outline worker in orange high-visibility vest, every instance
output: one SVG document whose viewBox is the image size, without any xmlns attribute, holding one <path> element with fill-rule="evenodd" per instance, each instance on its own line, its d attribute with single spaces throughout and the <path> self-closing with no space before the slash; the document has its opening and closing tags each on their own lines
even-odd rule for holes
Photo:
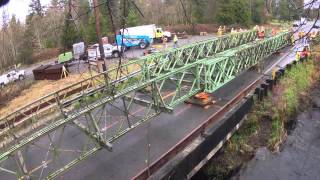
<svg viewBox="0 0 320 180">
<path fill-rule="evenodd" d="M 258 37 L 259 39 L 263 39 L 265 36 L 265 32 L 263 31 L 259 31 L 258 33 Z"/>
<path fill-rule="evenodd" d="M 304 60 L 308 60 L 308 58 L 309 58 L 311 54 L 309 50 L 308 46 L 305 46 L 302 52 L 301 51 L 301 56 L 302 56 Z"/>
<path fill-rule="evenodd" d="M 272 27 L 271 35 L 274 36 L 277 34 L 276 30 L 273 28 Z"/>
</svg>

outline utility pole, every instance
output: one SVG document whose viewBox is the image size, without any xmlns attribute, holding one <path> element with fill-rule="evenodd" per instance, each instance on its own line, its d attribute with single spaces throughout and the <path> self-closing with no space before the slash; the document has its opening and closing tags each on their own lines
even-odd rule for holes
<svg viewBox="0 0 320 180">
<path fill-rule="evenodd" d="M 101 36 L 100 26 L 99 9 L 97 0 L 93 0 L 93 5 L 95 20 L 95 26 L 97 38 L 99 43 L 100 59 L 101 60 L 103 60 L 103 64 L 102 65 L 103 71 L 106 71 L 107 70 L 105 62 L 105 57 L 103 45 L 102 41 Z"/>
</svg>

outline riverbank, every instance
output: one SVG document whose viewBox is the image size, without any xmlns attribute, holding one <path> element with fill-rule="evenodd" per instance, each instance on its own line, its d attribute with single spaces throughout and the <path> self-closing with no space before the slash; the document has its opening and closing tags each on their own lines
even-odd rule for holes
<svg viewBox="0 0 320 180">
<path fill-rule="evenodd" d="M 264 147 L 272 152 L 279 152 L 281 145 L 295 126 L 295 118 L 297 114 L 312 106 L 312 102 L 310 97 L 311 89 L 319 84 L 320 74 L 320 64 L 318 60 L 312 61 L 310 60 L 303 63 L 299 63 L 286 72 L 286 74 L 280 81 L 280 82 L 267 97 L 261 102 L 257 102 L 250 113 L 245 118 L 244 124 L 242 126 L 225 145 L 194 178 L 195 179 L 228 179 L 238 172 L 245 164 L 253 158 L 258 150 Z"/>
<path fill-rule="evenodd" d="M 257 150 L 253 159 L 247 164 L 241 168 L 241 170 L 231 179 L 248 180 L 288 179 L 292 180 L 311 179 L 319 179 L 320 165 L 320 130 L 319 132 L 320 124 L 320 86 L 317 87 L 312 89 L 310 96 L 312 100 L 312 107 L 301 113 L 295 118 L 296 128 L 292 129 L 285 142 L 281 146 L 280 151 L 276 153 L 271 153 L 267 148 L 263 147 Z"/>
</svg>

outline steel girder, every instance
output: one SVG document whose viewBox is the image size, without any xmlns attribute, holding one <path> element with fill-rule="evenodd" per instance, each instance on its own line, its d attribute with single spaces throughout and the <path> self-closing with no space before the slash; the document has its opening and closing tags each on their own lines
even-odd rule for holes
<svg viewBox="0 0 320 180">
<path fill-rule="evenodd" d="M 176 49 L 172 49 L 164 53 L 160 53 L 152 54 L 143 58 L 146 63 L 144 68 L 146 76 L 150 75 L 153 76 L 158 72 L 174 70 L 175 68 L 183 66 L 204 58 L 212 56 L 217 53 L 222 52 L 228 49 L 232 48 L 254 41 L 257 37 L 257 31 L 248 31 L 246 32 L 237 33 L 233 34 L 229 34 L 218 38 L 214 38 L 184 46 Z"/>
<path fill-rule="evenodd" d="M 14 141 L 2 147 L 0 155 L 0 171 L 10 173 L 18 177 L 42 177 L 53 178 L 66 171 L 102 148 L 112 149 L 111 143 L 133 129 L 137 127 L 165 110 L 171 111 L 175 106 L 196 93 L 204 89 L 210 92 L 230 80 L 236 75 L 254 64 L 264 56 L 276 49 L 273 46 L 280 48 L 288 43 L 287 36 L 287 32 L 275 37 L 230 50 L 227 54 L 230 58 L 224 59 L 224 53 L 220 53 L 212 57 L 190 62 L 184 65 L 169 66 L 170 70 L 163 68 L 158 68 L 156 62 L 155 64 L 145 61 L 137 66 L 137 62 L 132 62 L 122 67 L 116 75 L 109 72 L 107 81 L 103 75 L 98 75 L 88 81 L 79 82 L 79 87 L 89 87 L 84 89 L 78 95 L 71 98 L 61 98 L 58 94 L 56 99 L 62 99 L 57 107 L 61 114 L 55 118 L 49 120 L 45 120 L 37 125 L 32 125 L 35 132 L 31 133 L 16 133 L 13 129 L 9 129 L 6 138 L 12 138 Z M 76 127 L 76 131 L 85 132 L 87 140 L 86 143 L 82 142 L 84 147 L 79 150 L 71 151 L 76 155 L 73 159 L 66 162 L 63 158 L 59 158 L 65 151 L 63 142 L 65 130 L 71 127 Z M 44 149 L 53 154 L 52 159 L 43 161 L 38 167 L 31 169 L 26 164 L 26 159 L 29 148 L 39 147 L 43 140 L 49 142 L 49 147 Z M 99 115 L 106 113 L 111 108 L 118 113 L 119 120 L 113 122 L 119 126 L 110 129 L 106 124 L 114 121 L 110 117 Z M 50 171 L 43 173 L 43 169 L 52 164 L 53 160 L 58 160 L 61 168 L 56 168 L 50 167 Z M 247 51 L 260 53 L 259 48 L 263 53 L 253 56 L 248 56 Z M 51 137 L 57 133 L 61 136 L 58 142 Z M 210 80 L 216 78 L 220 81 L 220 85 L 217 80 L 214 87 Z M 9 160 L 18 162 L 13 168 Z M 93 103 L 89 98 L 91 95 L 96 96 Z M 146 67 L 153 69 L 153 71 L 145 70 Z M 234 67 L 228 69 L 229 65 Z M 238 63 L 235 58 L 242 63 Z M 134 71 L 130 70 L 134 66 Z M 108 82 L 108 86 L 104 85 Z"/>
<path fill-rule="evenodd" d="M 13 127 L 15 123 L 22 119 L 24 120 L 39 117 L 34 117 L 40 115 L 44 109 L 46 110 L 52 108 L 60 109 L 59 105 L 65 104 L 70 101 L 75 100 L 73 96 L 75 94 L 94 94 L 97 90 L 101 90 L 101 87 L 110 86 L 119 81 L 126 81 L 128 76 L 140 76 L 142 75 L 147 79 L 159 72 L 174 70 L 174 68 L 183 66 L 200 59 L 211 56 L 222 51 L 250 42 L 256 39 L 257 33 L 255 30 L 246 32 L 231 34 L 223 36 L 218 38 L 214 38 L 192 44 L 175 49 L 171 49 L 168 51 L 154 54 L 143 57 L 137 60 L 133 60 L 128 63 L 122 65 L 120 69 L 114 68 L 104 73 L 96 75 L 60 90 L 43 97 L 16 110 L 16 111 L 9 114 L 4 117 L 0 117 L 0 128 L 5 129 Z M 104 76 L 108 76 L 109 81 L 104 81 Z"/>
<path fill-rule="evenodd" d="M 204 62 L 205 68 L 205 76 L 204 91 L 211 93 L 234 78 L 240 73 L 259 63 L 263 58 L 272 53 L 280 49 L 288 44 L 288 33 L 282 33 L 272 38 L 259 41 L 254 43 L 243 45 L 239 47 L 232 49 L 226 51 L 222 53 L 216 55 L 217 58 L 210 60 Z"/>
</svg>

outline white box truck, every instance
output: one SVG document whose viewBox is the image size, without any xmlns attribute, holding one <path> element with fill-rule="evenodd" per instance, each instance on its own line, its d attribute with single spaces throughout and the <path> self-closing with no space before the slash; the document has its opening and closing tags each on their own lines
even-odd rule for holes
<svg viewBox="0 0 320 180">
<path fill-rule="evenodd" d="M 161 42 L 163 40 L 168 41 L 172 39 L 171 34 L 169 31 L 163 31 L 162 28 L 156 27 L 155 23 L 150 25 L 144 25 L 140 26 L 130 27 L 124 29 L 120 29 L 120 31 L 121 35 L 130 36 L 147 36 L 151 39 L 155 41 L 159 41 Z"/>
<path fill-rule="evenodd" d="M 81 42 L 73 44 L 73 58 L 76 60 L 82 59 L 81 58 L 85 53 L 85 47 L 84 42 Z"/>
</svg>

